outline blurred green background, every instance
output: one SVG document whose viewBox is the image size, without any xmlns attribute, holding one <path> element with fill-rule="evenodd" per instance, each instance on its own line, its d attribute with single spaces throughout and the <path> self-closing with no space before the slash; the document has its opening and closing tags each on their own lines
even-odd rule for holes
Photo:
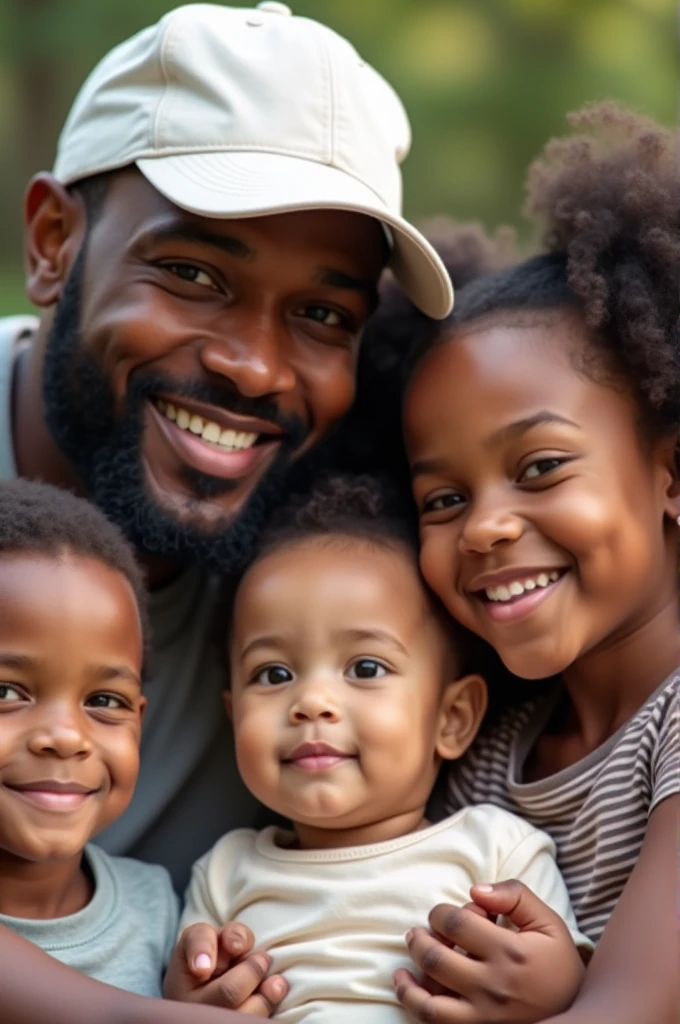
<svg viewBox="0 0 680 1024">
<path fill-rule="evenodd" d="M 527 165 L 550 136 L 564 132 L 564 114 L 590 100 L 613 97 L 670 125 L 677 117 L 675 0 L 290 0 L 295 13 L 318 18 L 348 37 L 362 54 L 395 85 L 405 102 L 414 130 L 414 146 L 405 166 L 405 210 L 414 220 L 445 212 L 459 220 L 479 219 L 491 228 L 502 222 L 521 226 L 523 179 Z M 78 86 L 97 60 L 112 46 L 178 4 L 172 0 L 0 0 L 0 148 L 2 172 L 0 194 L 0 314 L 26 310 L 21 267 L 21 201 L 26 181 L 35 170 L 51 167 L 58 132 Z"/>
</svg>

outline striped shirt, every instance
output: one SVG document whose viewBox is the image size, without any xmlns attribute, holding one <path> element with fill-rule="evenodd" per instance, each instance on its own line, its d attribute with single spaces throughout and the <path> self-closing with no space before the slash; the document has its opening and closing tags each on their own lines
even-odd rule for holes
<svg viewBox="0 0 680 1024">
<path fill-rule="evenodd" d="M 446 812 L 450 814 L 469 804 L 492 803 L 515 813 L 551 835 L 557 848 L 557 859 L 569 891 L 579 927 L 592 941 L 597 942 L 628 880 L 641 849 L 649 816 L 663 799 L 680 792 L 680 719 L 679 706 L 680 668 L 658 688 L 636 714 L 600 747 L 573 765 L 553 775 L 531 783 L 521 783 L 524 762 L 555 708 L 561 692 L 552 691 L 548 697 L 510 710 L 492 731 L 480 735 L 469 752 L 451 771 L 446 792 Z"/>
</svg>

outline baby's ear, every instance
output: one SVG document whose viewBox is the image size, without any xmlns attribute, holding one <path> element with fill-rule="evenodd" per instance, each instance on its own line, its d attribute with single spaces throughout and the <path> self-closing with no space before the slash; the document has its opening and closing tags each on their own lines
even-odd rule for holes
<svg viewBox="0 0 680 1024">
<path fill-rule="evenodd" d="M 471 674 L 447 685 L 441 699 L 438 729 L 435 746 L 437 754 L 444 760 L 453 760 L 461 757 L 476 737 L 488 705 L 488 693 L 486 683 L 480 675 Z"/>
<path fill-rule="evenodd" d="M 233 706 L 232 695 L 230 690 L 224 690 L 223 693 L 223 699 L 225 708 L 227 715 L 232 722 L 233 720 Z"/>
</svg>

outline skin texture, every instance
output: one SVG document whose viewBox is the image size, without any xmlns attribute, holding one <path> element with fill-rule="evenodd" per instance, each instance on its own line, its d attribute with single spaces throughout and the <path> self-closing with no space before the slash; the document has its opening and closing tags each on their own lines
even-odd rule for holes
<svg viewBox="0 0 680 1024">
<path fill-rule="evenodd" d="M 302 848 L 338 847 L 386 841 L 424 826 L 425 806 L 442 760 L 459 757 L 474 738 L 486 705 L 485 683 L 477 676 L 456 679 L 455 658 L 440 619 L 434 615 L 410 555 L 398 547 L 379 546 L 360 539 L 338 536 L 300 541 L 277 548 L 256 562 L 241 584 L 236 601 L 232 633 L 231 692 L 227 697 L 234 723 L 237 760 L 244 781 L 261 802 L 293 821 Z M 326 761 L 295 755 L 300 744 L 326 742 L 339 753 Z"/>
<path fill-rule="evenodd" d="M 0 557 L 0 912 L 14 916 L 38 918 L 60 917 L 77 912 L 89 902 L 92 888 L 81 868 L 81 852 L 86 842 L 121 814 L 131 799 L 137 777 L 141 718 L 145 701 L 141 694 L 142 637 L 137 604 L 131 587 L 123 575 L 96 561 L 68 555 L 58 558 L 19 553 Z M 85 788 L 81 793 L 46 792 L 54 782 Z"/>
<path fill-rule="evenodd" d="M 166 515 L 206 532 L 228 529 L 276 458 L 282 443 L 282 425 L 293 419 L 304 438 L 292 454 L 296 458 L 324 438 L 350 406 L 354 391 L 354 371 L 362 325 L 375 304 L 377 282 L 385 257 L 384 237 L 376 220 L 357 214 L 320 210 L 241 220 L 210 220 L 184 213 L 159 195 L 136 170 L 126 170 L 112 175 L 106 199 L 89 232 L 80 300 L 80 343 L 109 381 L 116 418 L 122 417 L 131 382 L 159 374 L 169 383 L 146 402 L 140 451 L 146 494 Z M 28 295 L 44 311 L 37 337 L 20 364 L 16 387 L 17 462 L 23 475 L 88 490 L 58 449 L 42 417 L 41 376 L 44 352 L 58 302 L 86 240 L 87 218 L 82 201 L 44 173 L 35 179 L 27 193 L 26 263 Z M 172 424 L 153 405 L 157 397 L 172 401 L 226 428 L 267 434 L 267 441 L 244 462 L 243 454 L 219 454 Z M 175 397 L 172 381 L 180 391 L 208 386 L 219 399 L 206 402 Z M 201 471 L 215 481 L 208 496 L 192 482 Z"/>
<path fill-rule="evenodd" d="M 415 497 L 421 514 L 422 572 L 452 614 L 494 645 L 511 670 L 535 678 L 561 673 L 570 699 L 563 714 L 537 742 L 526 763 L 525 782 L 546 777 L 586 757 L 627 721 L 680 661 L 680 632 L 677 608 L 677 517 L 680 507 L 674 452 L 677 438 L 644 436 L 633 395 L 594 352 L 578 316 L 557 310 L 553 314 L 501 316 L 462 326 L 457 335 L 431 351 L 417 370 L 405 404 L 405 429 Z M 679 800 L 672 796 L 653 811 L 639 859 L 589 967 L 583 989 L 572 1006 L 554 1020 L 566 1024 L 655 1021 L 671 1024 L 677 1007 L 675 905 Z M 473 985 L 473 967 L 444 968 L 446 946 L 476 947 L 490 965 L 502 954 L 500 939 L 469 911 L 447 926 L 442 917 L 449 908 L 436 908 L 430 921 L 435 935 L 421 934 L 411 950 L 417 967 L 438 964 L 435 976 L 446 991 Z M 477 594 L 492 573 L 520 580 L 542 568 L 567 571 L 535 607 L 501 621 Z M 524 1019 L 519 1003 L 516 1016 L 474 1016 L 463 1003 L 431 992 L 402 976 L 400 995 L 416 1019 L 441 1022 Z M 481 910 L 492 915 L 515 907 L 540 930 L 551 923 L 545 907 L 530 892 L 513 887 L 471 894 Z M 572 421 L 522 424 L 543 412 Z M 542 968 L 563 956 L 557 943 Z M 541 962 L 537 959 L 530 976 L 541 979 Z"/>
</svg>

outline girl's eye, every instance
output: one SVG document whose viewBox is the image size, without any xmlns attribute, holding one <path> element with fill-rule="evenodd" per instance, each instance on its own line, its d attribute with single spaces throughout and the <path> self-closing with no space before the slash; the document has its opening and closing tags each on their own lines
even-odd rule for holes
<svg viewBox="0 0 680 1024">
<path fill-rule="evenodd" d="M 328 327 L 334 327 L 347 326 L 347 320 L 337 311 L 321 305 L 308 305 L 298 310 L 299 315 Z"/>
<path fill-rule="evenodd" d="M 129 708 L 129 703 L 120 697 L 110 693 L 98 693 L 90 696 L 86 702 L 86 706 L 91 708 L 109 710 L 117 710 Z"/>
<path fill-rule="evenodd" d="M 24 701 L 26 699 L 23 693 L 16 687 L 10 684 L 4 683 L 0 683 L 0 703 L 15 703 Z"/>
<path fill-rule="evenodd" d="M 292 674 L 285 666 L 273 665 L 262 669 L 254 678 L 254 682 L 267 686 L 275 686 L 292 681 Z"/>
<path fill-rule="evenodd" d="M 350 679 L 372 679 L 381 678 L 388 674 L 385 666 L 376 660 L 368 658 L 362 658 L 354 663 L 350 668 L 347 674 Z"/>
<path fill-rule="evenodd" d="M 435 512 L 453 508 L 458 506 L 464 502 L 463 496 L 455 492 L 440 494 L 426 500 L 423 505 L 423 512 Z"/>
<path fill-rule="evenodd" d="M 538 459 L 530 464 L 523 473 L 520 481 L 533 480 L 537 479 L 558 468 L 564 463 L 564 459 L 556 457 Z"/>
<path fill-rule="evenodd" d="M 188 263 L 174 262 L 176 263 L 167 263 L 163 265 L 166 270 L 185 281 L 209 288 L 213 290 L 217 290 L 216 285 L 212 278 L 207 272 L 192 264 Z"/>
</svg>

